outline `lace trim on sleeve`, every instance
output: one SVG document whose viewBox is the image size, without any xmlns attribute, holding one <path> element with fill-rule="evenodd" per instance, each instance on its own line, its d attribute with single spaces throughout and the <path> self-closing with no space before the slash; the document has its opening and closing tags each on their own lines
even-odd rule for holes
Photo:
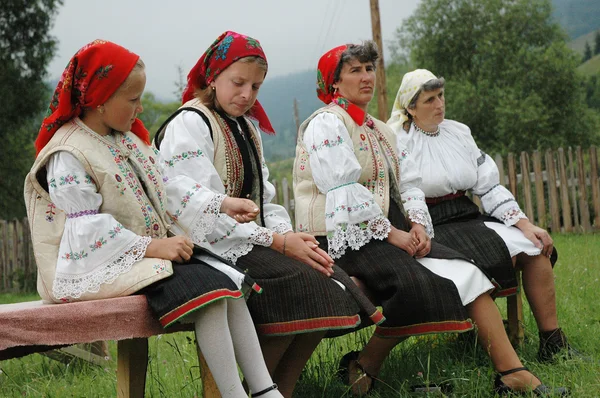
<svg viewBox="0 0 600 398">
<path fill-rule="evenodd" d="M 258 245 L 268 247 L 272 246 L 273 240 L 273 231 L 263 227 L 256 228 L 248 239 L 248 242 L 244 242 L 236 245 L 227 250 L 221 254 L 222 257 L 236 264 L 238 258 L 249 253 L 252 249 L 254 245 Z"/>
<path fill-rule="evenodd" d="M 277 225 L 273 228 L 272 229 L 274 232 L 282 235 L 288 232 L 293 231 L 292 225 L 286 222 L 284 222 Z"/>
<path fill-rule="evenodd" d="M 385 217 L 381 215 L 374 218 L 367 223 L 344 225 L 337 225 L 335 231 L 328 233 L 328 249 L 329 255 L 333 258 L 339 258 L 345 254 L 347 247 L 358 250 L 374 238 L 380 240 L 386 239 L 391 229 L 391 222 Z"/>
<path fill-rule="evenodd" d="M 78 298 L 87 293 L 95 293 L 99 291 L 102 284 L 109 284 L 115 281 L 121 275 L 131 270 L 134 264 L 144 258 L 147 247 L 153 238 L 144 236 L 137 239 L 130 248 L 100 268 L 89 274 L 84 276 L 73 278 L 66 278 L 56 277 L 53 284 L 53 294 L 56 299 Z"/>
<path fill-rule="evenodd" d="M 216 194 L 206 204 L 199 209 L 190 227 L 190 237 L 195 242 L 200 242 L 205 240 L 205 235 L 212 233 L 218 220 L 222 203 L 226 196 L 222 194 Z"/>
<path fill-rule="evenodd" d="M 430 214 L 422 209 L 408 209 L 408 217 L 413 223 L 417 223 L 422 225 L 425 227 L 425 231 L 430 238 L 434 238 L 434 230 Z"/>
</svg>

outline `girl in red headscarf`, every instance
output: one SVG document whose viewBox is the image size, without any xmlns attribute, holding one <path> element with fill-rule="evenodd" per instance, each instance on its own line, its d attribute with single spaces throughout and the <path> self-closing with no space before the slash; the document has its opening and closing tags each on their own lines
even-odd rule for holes
<svg viewBox="0 0 600 398">
<path fill-rule="evenodd" d="M 194 243 L 237 264 L 264 288 L 264 293 L 249 298 L 248 305 L 261 339 L 263 352 L 270 370 L 284 396 L 290 396 L 304 365 L 326 330 L 354 328 L 360 321 L 357 300 L 376 323 L 381 320 L 381 314 L 359 291 L 343 271 L 334 267 L 332 260 L 311 235 L 293 232 L 289 216 L 282 206 L 270 203 L 275 193 L 264 158 L 259 129 L 271 135 L 273 130 L 265 112 L 256 98 L 267 71 L 266 57 L 258 41 L 250 37 L 229 31 L 217 38 L 189 73 L 187 87 L 183 95 L 183 106 L 165 122 L 159 131 L 156 141 L 169 180 L 166 186 L 170 197 L 168 209 L 174 221 L 175 230 L 190 237 Z M 244 214 L 217 214 L 216 209 L 229 199 L 242 197 L 251 200 L 256 205 Z M 204 193 L 217 194 L 214 204 L 205 207 L 186 199 L 190 196 Z M 198 216 L 211 215 L 211 223 L 197 221 Z M 345 291 L 333 278 L 347 286 Z"/>
<path fill-rule="evenodd" d="M 499 373 L 495 383 L 496 392 L 502 393 L 534 389 L 541 394 L 551 391 L 522 366 L 507 337 L 500 314 L 489 293 L 495 288 L 482 272 L 464 256 L 431 240 L 434 230 L 420 186 L 420 177 L 409 152 L 397 143 L 395 134 L 387 125 L 368 114 L 366 110 L 374 92 L 377 49 L 372 40 L 360 45 L 346 45 L 334 48 L 323 55 L 319 62 L 317 76 L 317 95 L 327 105 L 312 114 L 300 127 L 294 170 L 296 221 L 299 227 L 319 237 L 322 246 L 348 274 L 359 279 L 370 292 L 370 296 L 379 302 L 387 319 L 376 328 L 373 336 L 361 352 L 350 352 L 341 360 L 340 369 L 356 394 L 363 395 L 370 391 L 384 360 L 393 347 L 409 336 L 428 333 L 461 332 L 472 328 L 471 317 L 477 326 L 479 338 Z"/>
<path fill-rule="evenodd" d="M 142 111 L 141 99 L 146 80 L 144 65 L 137 55 L 111 42 L 97 40 L 78 51 L 69 63 L 58 84 L 36 141 L 37 158 L 26 180 L 25 195 L 39 274 L 38 289 L 42 299 L 56 303 L 123 296 L 139 291 L 145 295 L 151 308 L 165 328 L 179 321 L 194 323 L 198 341 L 223 397 L 247 397 L 238 375 L 236 358 L 255 397 L 281 397 L 266 368 L 248 309 L 243 298 L 242 286 L 249 286 L 243 291 L 260 290 L 249 277 L 222 262 L 194 251 L 191 240 L 182 236 L 166 237 L 171 226 L 166 216 L 167 200 L 157 154 L 149 145 L 147 131 L 137 117 Z M 211 210 L 237 215 L 236 210 L 248 205 L 243 199 L 232 199 Z M 216 203 L 212 195 L 200 195 L 191 187 L 185 203 Z M 200 215 L 198 223 L 209 223 L 211 217 Z"/>
</svg>

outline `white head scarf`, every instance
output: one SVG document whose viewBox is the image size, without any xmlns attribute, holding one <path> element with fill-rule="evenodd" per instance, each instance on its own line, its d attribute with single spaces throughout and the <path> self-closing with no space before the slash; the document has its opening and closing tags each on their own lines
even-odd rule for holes
<svg viewBox="0 0 600 398">
<path fill-rule="evenodd" d="M 401 85 L 398 91 L 390 118 L 387 123 L 396 133 L 402 130 L 404 122 L 408 120 L 407 112 L 406 108 L 417 92 L 426 82 L 438 78 L 432 73 L 425 69 L 419 69 L 406 73 L 403 77 Z"/>
</svg>

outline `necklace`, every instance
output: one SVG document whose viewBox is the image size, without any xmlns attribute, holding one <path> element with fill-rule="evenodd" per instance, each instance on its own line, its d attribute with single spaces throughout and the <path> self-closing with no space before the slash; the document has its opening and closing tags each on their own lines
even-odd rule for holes
<svg viewBox="0 0 600 398">
<path fill-rule="evenodd" d="M 439 135 L 440 133 L 440 128 L 438 124 L 436 131 L 432 132 L 426 131 L 422 129 L 413 122 L 412 124 L 417 132 L 419 132 L 431 137 L 435 137 Z"/>
</svg>

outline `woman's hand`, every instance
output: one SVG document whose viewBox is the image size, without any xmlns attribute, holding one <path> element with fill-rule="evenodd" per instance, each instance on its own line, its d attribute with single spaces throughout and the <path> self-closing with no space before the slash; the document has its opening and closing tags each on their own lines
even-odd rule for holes
<svg viewBox="0 0 600 398">
<path fill-rule="evenodd" d="M 417 252 L 418 241 L 412 236 L 412 234 L 402 230 L 400 230 L 392 226 L 390 233 L 388 235 L 387 241 L 393 245 L 407 252 L 410 256 L 414 256 Z"/>
<path fill-rule="evenodd" d="M 417 223 L 413 223 L 410 233 L 413 238 L 417 243 L 415 257 L 420 258 L 425 257 L 430 252 L 431 248 L 431 242 L 430 238 L 426 232 L 424 226 Z"/>
<path fill-rule="evenodd" d="M 274 234 L 272 248 L 284 254 L 289 257 L 302 262 L 308 265 L 327 276 L 333 275 L 333 259 L 323 250 L 319 248 L 318 243 L 314 236 L 304 233 L 297 233 L 289 232 L 284 235 Z M 285 244 L 285 253 L 284 250 L 284 242 Z"/>
<path fill-rule="evenodd" d="M 174 237 L 159 239 L 152 239 L 151 243 L 146 247 L 145 257 L 158 258 L 182 263 L 189 260 L 191 258 L 193 251 L 193 243 L 189 238 L 182 236 L 174 236 Z"/>
<path fill-rule="evenodd" d="M 539 227 L 533 224 L 527 219 L 521 219 L 514 225 L 522 231 L 526 238 L 533 242 L 536 247 L 542 250 L 542 254 L 547 257 L 550 257 L 553 251 L 553 241 L 549 234 L 546 230 Z"/>
<path fill-rule="evenodd" d="M 228 215 L 234 219 L 239 223 L 244 223 L 254 221 L 257 217 L 259 213 L 259 209 L 254 202 L 248 199 L 227 197 L 222 202 L 220 211 Z"/>
</svg>

